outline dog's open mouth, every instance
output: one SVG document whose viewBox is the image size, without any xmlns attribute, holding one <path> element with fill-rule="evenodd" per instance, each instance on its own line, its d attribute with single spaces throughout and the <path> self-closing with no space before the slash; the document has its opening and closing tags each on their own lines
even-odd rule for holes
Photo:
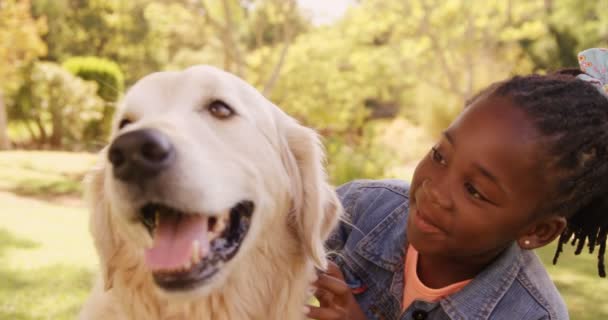
<svg viewBox="0 0 608 320">
<path fill-rule="evenodd" d="M 204 284 L 221 269 L 222 265 L 234 257 L 249 229 L 254 206 L 252 201 L 242 201 L 224 214 L 216 216 L 182 212 L 168 206 L 153 203 L 145 205 L 140 211 L 141 220 L 153 237 L 154 241 L 153 247 L 145 251 L 146 265 L 152 273 L 155 281 L 162 288 L 168 290 L 185 290 L 195 288 Z"/>
</svg>

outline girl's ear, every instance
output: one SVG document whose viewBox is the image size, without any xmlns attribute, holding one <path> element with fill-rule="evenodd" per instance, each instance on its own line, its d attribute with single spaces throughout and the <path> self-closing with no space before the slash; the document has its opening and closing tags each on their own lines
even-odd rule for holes
<svg viewBox="0 0 608 320">
<path fill-rule="evenodd" d="M 565 217 L 554 215 L 552 215 L 534 223 L 524 234 L 517 239 L 519 246 L 523 249 L 530 250 L 545 246 L 551 242 L 563 232 L 567 225 L 567 221 Z"/>
</svg>

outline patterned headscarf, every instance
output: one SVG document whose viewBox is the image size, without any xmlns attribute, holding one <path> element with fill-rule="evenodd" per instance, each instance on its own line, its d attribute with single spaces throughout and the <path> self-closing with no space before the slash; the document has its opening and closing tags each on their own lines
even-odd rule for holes
<svg viewBox="0 0 608 320">
<path fill-rule="evenodd" d="M 585 74 L 578 75 L 577 78 L 591 83 L 595 86 L 608 98 L 608 49 L 602 48 L 591 48 L 579 53 L 578 57 L 580 68 Z"/>
</svg>

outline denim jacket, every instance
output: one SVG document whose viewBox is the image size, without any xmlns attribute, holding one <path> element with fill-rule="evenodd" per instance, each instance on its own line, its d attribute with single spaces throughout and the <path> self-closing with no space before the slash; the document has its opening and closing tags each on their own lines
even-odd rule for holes
<svg viewBox="0 0 608 320">
<path fill-rule="evenodd" d="M 338 194 L 345 209 L 346 218 L 332 233 L 327 242 L 330 259 L 337 263 L 344 275 L 346 281 L 369 319 L 401 320 L 478 319 L 509 320 L 528 319 L 568 319 L 567 309 L 561 297 L 537 256 L 531 251 L 521 249 L 515 244 L 506 250 L 490 265 L 461 290 L 435 303 L 415 301 L 402 313 L 402 301 L 404 282 L 404 260 L 407 243 L 406 224 L 409 210 L 408 185 L 404 182 L 396 180 L 359 180 L 338 187 Z"/>
</svg>

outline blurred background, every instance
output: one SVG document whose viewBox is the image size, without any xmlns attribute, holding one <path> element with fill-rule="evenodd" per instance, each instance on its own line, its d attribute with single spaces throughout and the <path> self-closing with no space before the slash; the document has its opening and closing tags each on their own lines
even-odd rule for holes
<svg viewBox="0 0 608 320">
<path fill-rule="evenodd" d="M 585 1 L 571 0 L 488 1 L 482 0 L 161 0 L 0 0 L 0 239 L 0 319 L 73 319 L 90 289 L 97 263 L 87 227 L 87 212 L 81 200 L 81 178 L 95 162 L 95 153 L 107 142 L 110 122 L 117 102 L 137 79 L 153 71 L 178 70 L 194 64 L 211 64 L 240 75 L 295 118 L 321 133 L 328 153 L 328 172 L 334 185 L 357 178 L 395 177 L 409 180 L 417 160 L 428 150 L 436 136 L 462 108 L 465 101 L 490 83 L 516 74 L 543 73 L 563 67 L 578 67 L 576 53 L 588 47 L 608 47 L 608 0 Z M 608 319 L 608 280 L 598 278 L 595 257 L 587 254 L 577 257 L 567 247 L 556 267 L 551 264 L 555 244 L 538 251 L 568 304 L 572 319 Z"/>
</svg>

